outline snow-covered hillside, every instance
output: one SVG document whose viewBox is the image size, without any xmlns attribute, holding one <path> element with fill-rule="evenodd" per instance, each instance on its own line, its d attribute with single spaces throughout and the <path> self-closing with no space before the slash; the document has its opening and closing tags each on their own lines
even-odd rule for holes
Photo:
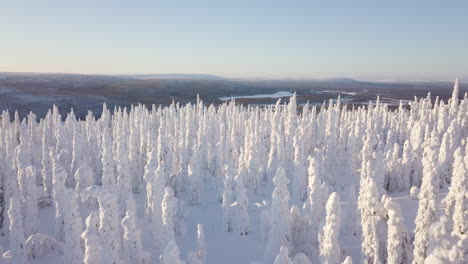
<svg viewBox="0 0 468 264">
<path fill-rule="evenodd" d="M 299 114 L 295 97 L 268 107 L 244 107 L 230 101 L 217 107 L 204 105 L 201 101 L 183 106 L 176 104 L 163 108 L 138 106 L 110 111 L 104 106 L 102 117 L 96 120 L 91 111 L 85 120 L 77 121 L 72 111 L 63 122 L 56 107 L 43 119 L 37 121 L 33 113 L 24 121 L 4 111 L 0 119 L 0 233 L 0 263 L 116 263 L 160 263 L 164 264 L 241 263 L 288 264 L 327 263 L 387 263 L 391 264 L 468 263 L 468 96 L 459 99 L 457 82 L 452 97 L 447 103 L 430 97 L 418 99 L 393 111 L 378 101 L 365 107 L 351 108 L 341 103 L 339 99 L 321 107 L 305 106 Z"/>
</svg>

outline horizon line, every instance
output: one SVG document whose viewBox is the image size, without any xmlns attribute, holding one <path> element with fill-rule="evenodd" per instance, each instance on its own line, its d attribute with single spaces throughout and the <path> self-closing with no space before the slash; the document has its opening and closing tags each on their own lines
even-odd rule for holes
<svg viewBox="0 0 468 264">
<path fill-rule="evenodd" d="M 345 80 L 359 82 L 395 83 L 404 82 L 428 82 L 432 83 L 437 82 L 454 82 L 457 78 L 459 83 L 465 83 L 462 79 L 468 80 L 468 78 L 464 78 L 456 77 L 453 79 L 416 79 L 394 78 L 377 78 L 373 79 L 361 78 L 355 78 L 343 76 L 327 77 L 264 77 L 260 76 L 252 77 L 226 77 L 218 74 L 202 73 L 173 72 L 161 73 L 87 73 L 65 72 L 58 72 L 50 71 L 52 72 L 38 71 L 0 71 L 0 74 L 20 74 L 67 75 L 97 76 L 121 77 L 138 76 L 155 76 L 155 80 L 159 75 L 162 80 L 165 74 L 169 79 L 172 74 L 175 77 L 182 77 L 183 75 L 187 75 L 186 79 L 190 79 L 191 75 L 194 77 L 209 77 L 230 80 L 266 80 L 279 81 L 283 80 L 298 81 L 322 81 Z"/>
</svg>

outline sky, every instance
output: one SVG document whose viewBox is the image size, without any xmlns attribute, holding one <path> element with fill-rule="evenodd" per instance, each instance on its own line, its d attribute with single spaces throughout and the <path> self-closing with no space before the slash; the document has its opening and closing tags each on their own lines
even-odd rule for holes
<svg viewBox="0 0 468 264">
<path fill-rule="evenodd" d="M 19 72 L 53 72 L 95 74 L 150 74 L 173 73 L 211 74 L 234 78 L 321 78 L 344 77 L 366 80 L 450 80 L 468 77 L 468 0 L 437 1 L 433 0 L 395 0 L 387 1 L 365 0 L 302 0 L 265 0 L 172 0 L 164 1 L 152 0 L 114 1 L 104 0 L 29 0 L 0 0 L 0 71 Z"/>
</svg>

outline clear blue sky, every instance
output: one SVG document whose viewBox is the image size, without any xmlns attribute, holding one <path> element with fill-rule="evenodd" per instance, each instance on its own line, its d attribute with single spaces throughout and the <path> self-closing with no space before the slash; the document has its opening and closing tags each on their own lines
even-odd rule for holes
<svg viewBox="0 0 468 264">
<path fill-rule="evenodd" d="M 0 0 L 0 71 L 57 72 L 117 74 L 126 73 L 202 73 L 233 77 L 306 78 L 346 77 L 361 79 L 449 79 L 468 77 L 468 0 L 437 0 L 397 0 L 379 1 L 375 0 L 307 1 L 284 0 L 280 1 L 230 0 L 154 1 L 62 0 Z"/>
</svg>

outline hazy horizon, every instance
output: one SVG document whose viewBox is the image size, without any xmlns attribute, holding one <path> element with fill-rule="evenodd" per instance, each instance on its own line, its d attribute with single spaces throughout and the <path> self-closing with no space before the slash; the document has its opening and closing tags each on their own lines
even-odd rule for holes
<svg viewBox="0 0 468 264">
<path fill-rule="evenodd" d="M 141 77 L 148 76 L 148 78 L 188 78 L 192 77 L 201 79 L 216 78 L 231 80 L 280 80 L 303 81 L 330 81 L 349 80 L 361 82 L 438 82 L 454 82 L 457 78 L 460 83 L 465 83 L 468 78 L 454 77 L 450 79 L 433 79 L 427 78 L 423 79 L 409 78 L 405 79 L 385 78 L 375 79 L 369 78 L 365 79 L 359 78 L 353 78 L 345 76 L 315 77 L 274 77 L 256 76 L 248 77 L 238 76 L 232 77 L 207 73 L 176 73 L 172 72 L 164 73 L 119 73 L 115 74 L 111 73 L 84 73 L 62 72 L 43 72 L 35 71 L 37 72 L 14 71 L 0 71 L 0 74 L 10 74 L 14 75 L 29 74 L 45 74 L 43 75 L 52 74 L 63 75 L 106 76 L 113 77 L 126 76 Z"/>
</svg>

